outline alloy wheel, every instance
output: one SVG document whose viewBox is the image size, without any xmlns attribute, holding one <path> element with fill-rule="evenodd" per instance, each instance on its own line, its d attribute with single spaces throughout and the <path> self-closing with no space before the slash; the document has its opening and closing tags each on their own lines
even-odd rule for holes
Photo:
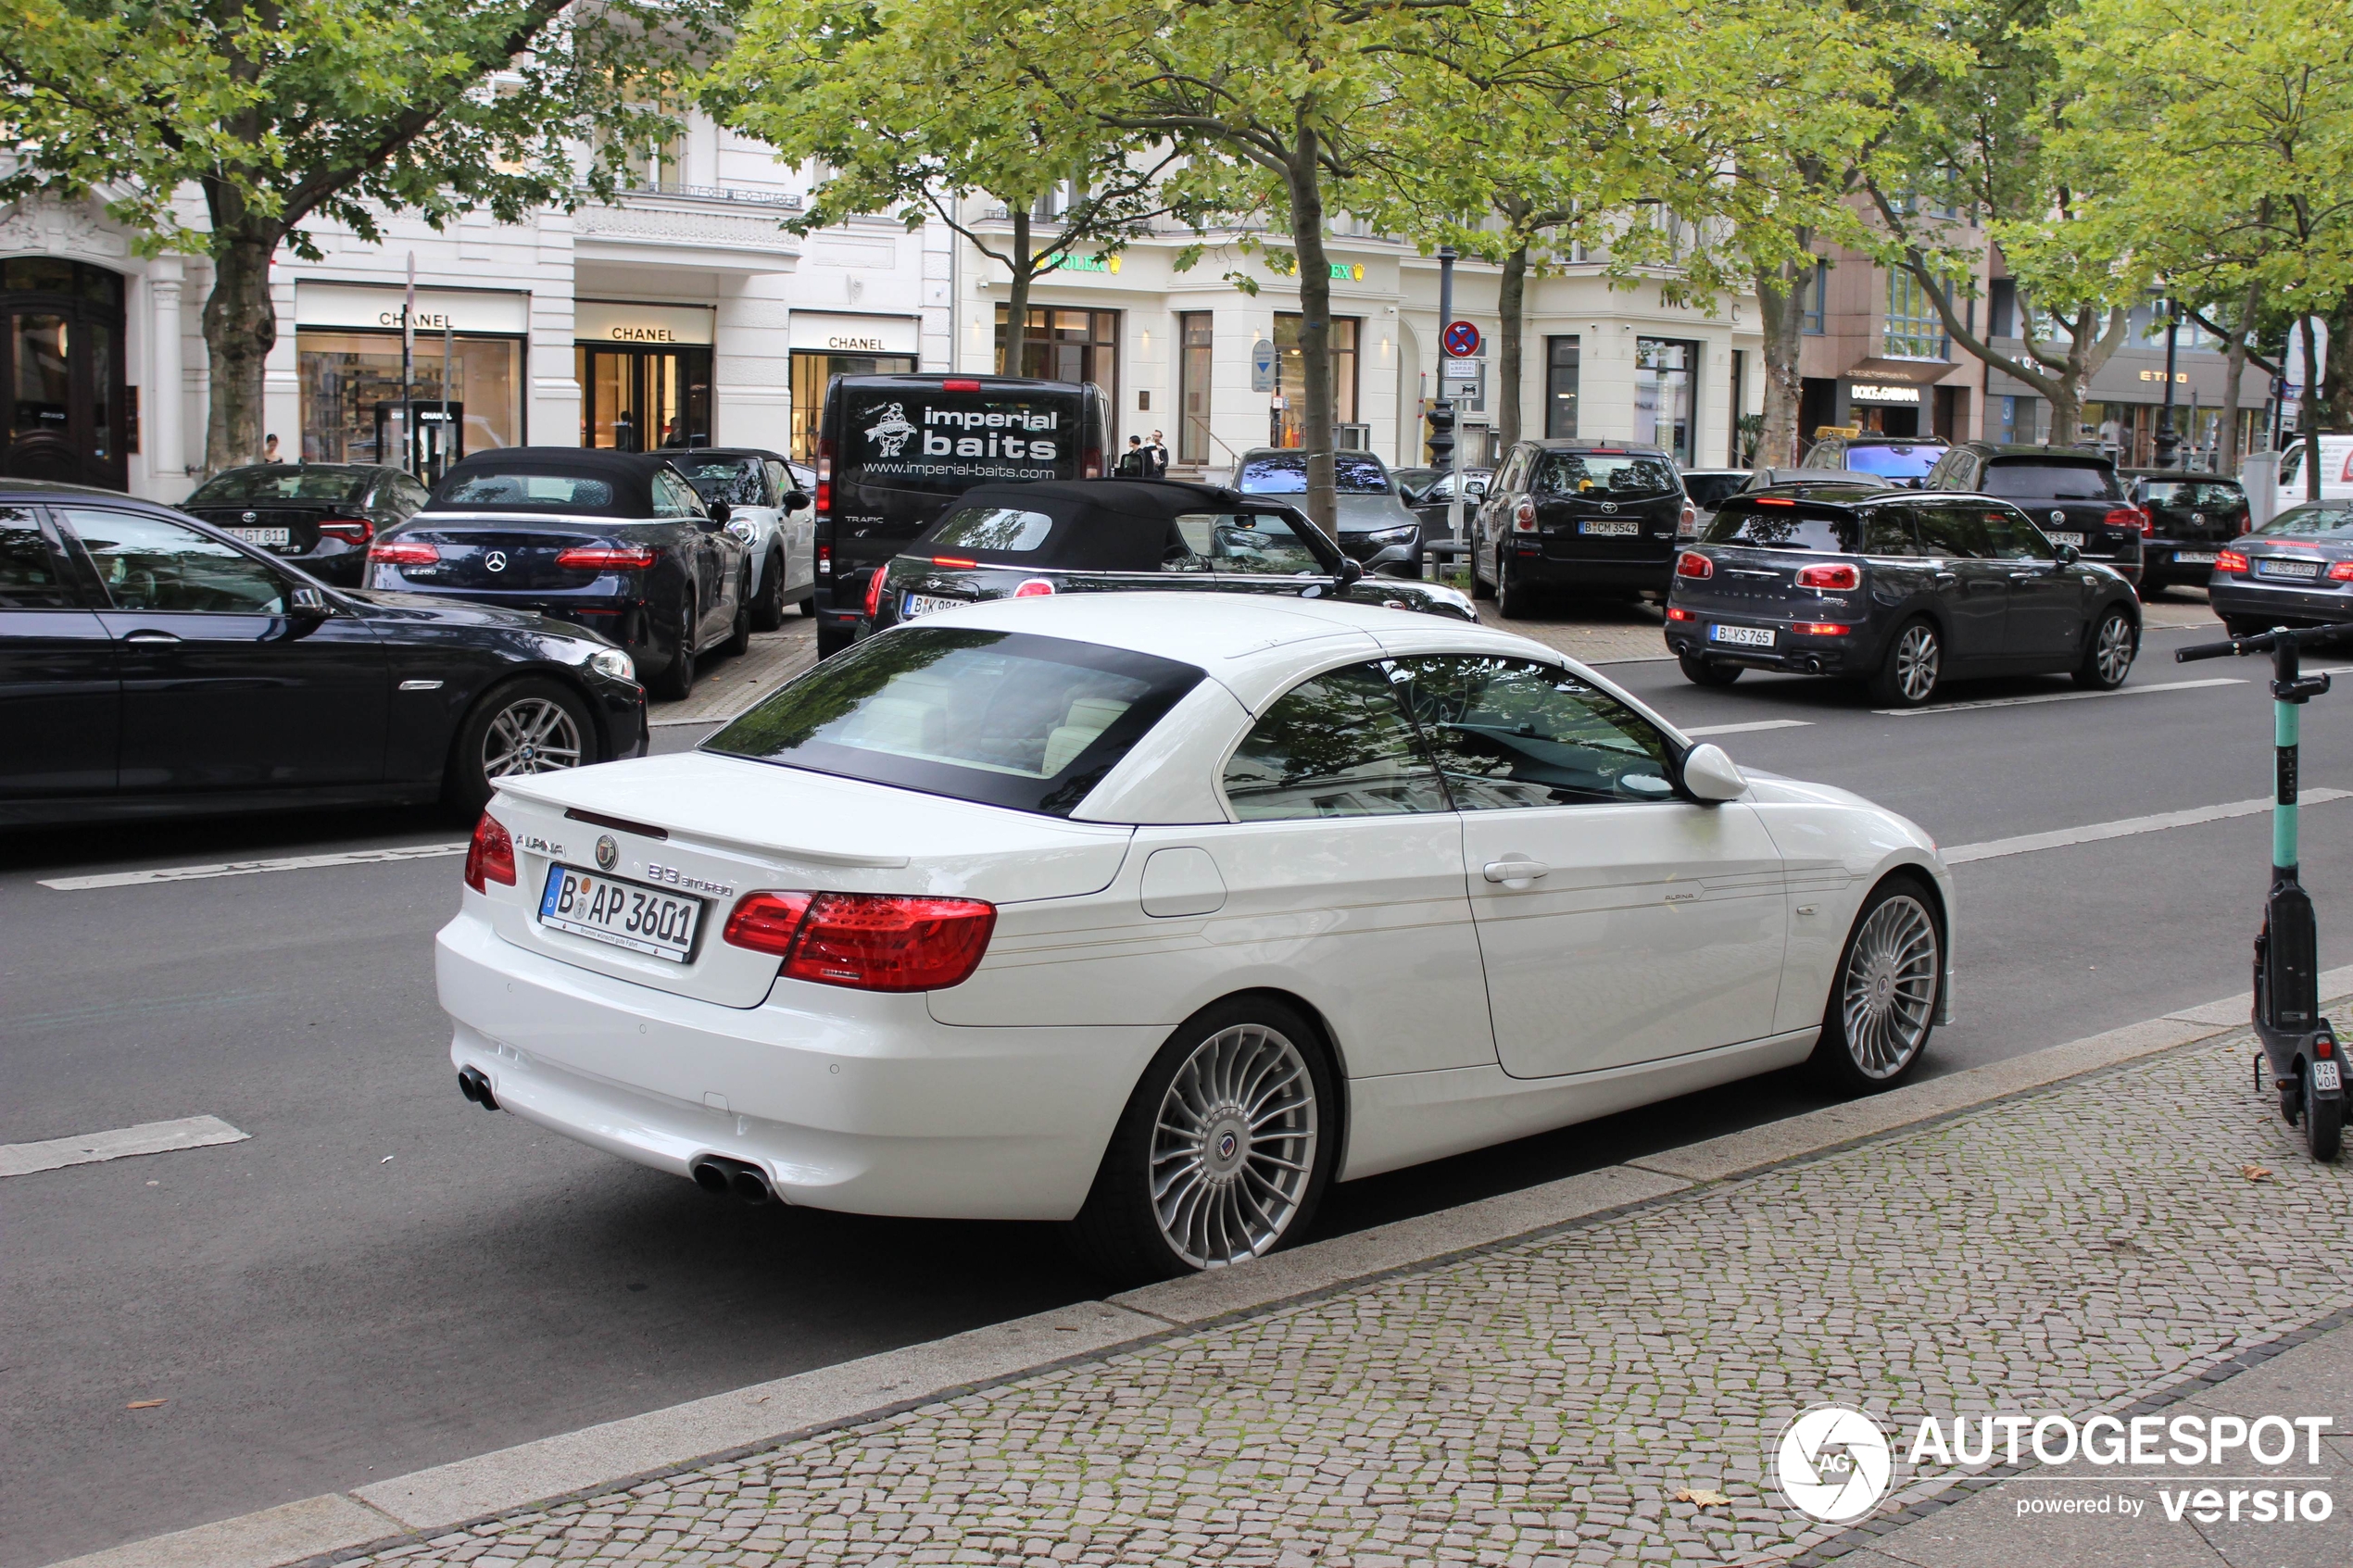
<svg viewBox="0 0 2353 1568">
<path fill-rule="evenodd" d="M 580 765 L 583 752 L 582 737 L 574 718 L 560 704 L 545 697 L 526 696 L 510 704 L 494 718 L 484 735 L 483 775 L 492 779 L 567 770 Z"/>
<path fill-rule="evenodd" d="M 1262 1023 L 1239 1023 L 1203 1040 L 1178 1068 L 1162 1099 L 1151 1136 L 1149 1177 L 1151 1204 L 1163 1238 L 1178 1256 L 1197 1269 L 1217 1267 L 1265 1253 L 1281 1240 L 1307 1194 L 1315 1160 L 1319 1121 L 1314 1080 L 1300 1050 L 1288 1037 Z"/>
<path fill-rule="evenodd" d="M 1939 967 L 1938 941 L 1934 922 L 1919 898 L 1900 894 L 1876 906 L 1857 931 L 1845 965 L 1840 998 L 1846 1045 L 1856 1070 L 1874 1081 L 1893 1077 L 1906 1067 L 1924 1044 L 1931 1025 Z"/>
<path fill-rule="evenodd" d="M 1896 684 L 1906 702 L 1924 702 L 1935 689 L 1941 668 L 1941 648 L 1934 630 L 1924 624 L 1916 624 L 1903 630 L 1894 651 Z"/>
<path fill-rule="evenodd" d="M 2095 649 L 2095 667 L 2102 683 L 2111 686 L 2121 683 L 2128 674 L 2134 657 L 2133 638 L 2131 625 L 2123 615 L 2112 612 L 2099 625 Z"/>
</svg>

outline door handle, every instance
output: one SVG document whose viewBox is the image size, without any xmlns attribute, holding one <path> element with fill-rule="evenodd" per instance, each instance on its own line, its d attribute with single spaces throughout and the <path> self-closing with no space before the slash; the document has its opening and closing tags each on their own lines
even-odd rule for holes
<svg viewBox="0 0 2353 1568">
<path fill-rule="evenodd" d="M 1957 574 L 1945 571 L 1940 571 L 1933 574 L 1932 581 L 1940 586 L 1950 586 L 1957 583 L 1959 580 Z"/>
<path fill-rule="evenodd" d="M 1492 884 L 1522 884 L 1544 877 L 1552 868 L 1544 864 L 1525 859 L 1516 859 L 1489 862 L 1483 868 L 1483 878 Z"/>
<path fill-rule="evenodd" d="M 176 634 L 157 630 L 139 630 L 127 633 L 124 640 L 130 643 L 145 643 L 169 644 L 182 641 Z"/>
</svg>

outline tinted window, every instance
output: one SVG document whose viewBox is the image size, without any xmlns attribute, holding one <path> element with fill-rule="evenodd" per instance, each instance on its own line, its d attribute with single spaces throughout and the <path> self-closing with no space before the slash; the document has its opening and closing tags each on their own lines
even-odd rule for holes
<svg viewBox="0 0 2353 1568">
<path fill-rule="evenodd" d="M 932 534 L 929 544 L 937 549 L 993 555 L 1035 553 L 1044 546 L 1054 526 L 1053 519 L 1042 512 L 998 507 L 965 507 L 952 511 Z"/>
<path fill-rule="evenodd" d="M 1227 764 L 1223 780 L 1228 800 L 1242 821 L 1365 816 L 1448 810 L 1450 802 L 1391 690 L 1391 676 L 1378 665 L 1359 665 L 1311 678 L 1279 698 L 1254 725 Z"/>
<path fill-rule="evenodd" d="M 1714 509 L 1730 496 L 1742 491 L 1747 481 L 1747 474 L 1685 474 L 1683 480 L 1687 495 L 1702 509 Z"/>
<path fill-rule="evenodd" d="M 1979 514 L 1988 553 L 1996 559 L 2056 559 L 2056 548 L 2039 529 L 2022 515 L 2009 508 L 1987 508 Z"/>
<path fill-rule="evenodd" d="M 1907 557 L 1919 554 L 1909 514 L 1904 508 L 1883 506 L 1869 508 L 1859 514 L 1863 532 L 1862 553 L 1881 557 Z"/>
<path fill-rule="evenodd" d="M 1985 533 L 1983 508 L 1952 505 L 1932 505 L 1913 508 L 1920 542 L 1928 555 L 1963 558 L 1980 558 L 1991 556 L 1993 546 Z"/>
<path fill-rule="evenodd" d="M 1852 513 L 1818 513 L 1787 504 L 1777 506 L 1769 502 L 1732 502 L 1718 512 L 1703 533 L 1702 542 L 1713 545 L 1738 545 L 1762 548 L 1856 553 L 1859 531 Z"/>
<path fill-rule="evenodd" d="M 1847 470 L 1899 478 L 1925 477 L 1945 453 L 1942 446 L 1869 445 L 1850 444 L 1845 449 L 1842 465 Z"/>
<path fill-rule="evenodd" d="M 2353 537 L 2353 504 L 2341 502 L 2306 503 L 2288 508 L 2254 531 L 2258 534 L 2271 536 L 2330 537 Z"/>
<path fill-rule="evenodd" d="M 1672 797 L 1669 744 L 1663 733 L 1617 699 L 1562 668 L 1513 659 L 1447 656 L 1397 661 L 1402 695 L 1433 750 L 1457 809 L 1470 810 L 1587 804 L 1598 801 L 1657 801 Z"/>
<path fill-rule="evenodd" d="M 191 504 L 293 500 L 357 503 L 371 478 L 367 472 L 270 465 L 226 471 L 203 483 L 186 498 Z"/>
<path fill-rule="evenodd" d="M 1621 454 L 1555 452 L 1542 456 L 1529 488 L 1536 495 L 1592 495 L 1617 497 L 1655 495 L 1675 492 L 1680 487 L 1672 465 L 1665 457 Z"/>
<path fill-rule="evenodd" d="M 698 518 L 707 515 L 700 497 L 687 483 L 665 468 L 655 472 L 652 483 L 653 515 L 659 518 Z"/>
<path fill-rule="evenodd" d="M 1306 459 L 1303 454 L 1263 457 L 1251 459 L 1243 467 L 1236 488 L 1247 494 L 1303 494 L 1307 488 Z M 1335 485 L 1340 494 L 1388 494 L 1390 489 L 1388 473 L 1378 458 L 1341 452 L 1335 457 Z"/>
<path fill-rule="evenodd" d="M 64 514 L 88 552 L 113 607 L 130 611 L 277 614 L 284 609 L 283 581 L 262 563 L 190 527 L 147 516 L 86 508 L 69 508 Z"/>
<path fill-rule="evenodd" d="M 0 507 L 0 608 L 17 609 L 78 608 L 81 600 L 63 578 L 60 563 L 30 511 Z"/>
<path fill-rule="evenodd" d="M 706 501 L 724 501 L 733 506 L 761 506 L 770 504 L 764 484 L 764 470 L 761 459 L 683 457 L 673 459 L 682 473 Z"/>
<path fill-rule="evenodd" d="M 789 684 L 703 744 L 707 750 L 1053 816 L 1067 816 L 1172 704 L 1202 678 L 1201 670 L 1153 657 L 1063 639 L 979 630 L 916 625 L 861 641 Z"/>
<path fill-rule="evenodd" d="M 1071 394 L 998 395 L 917 386 L 844 386 L 841 391 L 840 479 L 900 489 L 955 495 L 983 483 L 1077 478 L 1082 444 L 1080 397 Z"/>
<path fill-rule="evenodd" d="M 1173 545 L 1166 562 L 1167 570 L 1200 571 L 1227 573 L 1273 575 L 1322 574 L 1326 568 L 1288 519 L 1273 514 L 1229 514 L 1192 513 L 1175 519 L 1175 529 L 1187 553 L 1180 556 Z"/>
<path fill-rule="evenodd" d="M 2059 500 L 2122 500 L 2122 494 L 2111 469 L 2100 464 L 2061 462 L 2043 459 L 1996 460 L 1989 464 L 1982 481 L 1983 493 L 2008 499 Z"/>
<path fill-rule="evenodd" d="M 438 499 L 439 507 L 479 508 L 529 507 L 560 509 L 606 508 L 613 504 L 613 488 L 606 480 L 570 474 L 547 473 L 476 473 L 456 477 L 446 484 Z"/>
<path fill-rule="evenodd" d="M 2237 485 L 2220 483 L 2149 480 L 2142 482 L 2141 487 L 2147 504 L 2177 509 L 2228 510 L 2241 505 L 2245 497 Z"/>
</svg>

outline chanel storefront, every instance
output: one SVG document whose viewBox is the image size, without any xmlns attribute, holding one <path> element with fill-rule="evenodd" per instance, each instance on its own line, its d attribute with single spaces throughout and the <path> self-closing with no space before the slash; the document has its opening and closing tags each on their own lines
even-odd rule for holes
<svg viewBox="0 0 2353 1568">
<path fill-rule="evenodd" d="M 818 313 L 795 310 L 790 319 L 792 458 L 814 462 L 824 395 L 832 376 L 910 372 L 917 369 L 921 320 L 916 317 Z"/>
<path fill-rule="evenodd" d="M 575 304 L 576 375 L 582 390 L 581 445 L 626 451 L 711 445 L 713 311 L 710 307 L 657 305 L 582 299 Z"/>
<path fill-rule="evenodd" d="M 456 438 L 451 450 L 436 450 L 435 469 L 472 452 L 526 444 L 522 368 L 530 317 L 530 295 L 521 292 L 418 290 L 409 381 L 402 383 L 403 288 L 303 281 L 296 284 L 297 364 L 300 385 L 300 455 L 307 462 L 402 463 L 400 432 L 404 395 L 422 424 L 434 422 L 446 396 Z"/>
</svg>

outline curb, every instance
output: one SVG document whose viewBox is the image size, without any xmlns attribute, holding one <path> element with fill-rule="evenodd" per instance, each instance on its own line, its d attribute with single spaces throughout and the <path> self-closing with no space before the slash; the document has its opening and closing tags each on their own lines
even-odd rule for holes
<svg viewBox="0 0 2353 1568">
<path fill-rule="evenodd" d="M 2245 997 L 2228 997 L 2044 1049 L 1531 1187 L 1286 1250 L 1251 1263 L 1163 1283 L 789 1376 L 64 1561 L 49 1568 L 278 1568 L 417 1542 L 547 1503 L 598 1495 L 1101 1356 L 1646 1208 L 1701 1187 L 1834 1152 L 2245 1028 L 2251 1007 Z M 2322 1330 L 2309 1326 L 2227 1362 L 2233 1374 Z M 2353 996 L 2353 965 L 2320 976 L 2322 997 Z M 2219 1368 L 2141 1401 L 2167 1404 L 2213 1382 Z M 1952 1488 L 1951 1501 L 2000 1479 L 1971 1477 Z"/>
</svg>

